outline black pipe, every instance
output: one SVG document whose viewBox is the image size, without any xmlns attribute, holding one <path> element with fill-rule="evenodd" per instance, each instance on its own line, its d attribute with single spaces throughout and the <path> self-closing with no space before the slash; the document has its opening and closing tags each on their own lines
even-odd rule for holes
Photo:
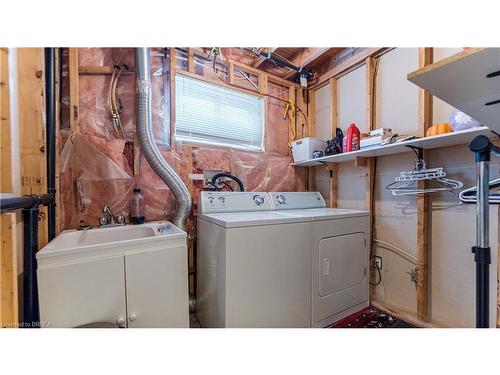
<svg viewBox="0 0 500 375">
<path fill-rule="evenodd" d="M 235 181 L 239 186 L 240 191 L 244 191 L 244 187 L 242 181 L 237 177 L 228 173 L 221 173 L 223 172 L 215 174 L 212 178 L 212 182 L 211 180 L 213 186 L 217 187 L 217 183 L 216 180 L 222 177 L 226 177 L 231 179 Z"/>
<path fill-rule="evenodd" d="M 39 206 L 53 204 L 54 200 L 54 195 L 50 194 L 46 194 L 41 196 L 35 195 L 30 195 L 4 198 L 0 198 L 0 212 L 4 212 L 22 209 L 23 219 L 23 294 L 22 323 L 21 327 L 28 328 L 35 328 L 40 326 L 39 317 L 39 307 L 37 277 L 37 268 L 36 253 L 38 250 L 38 228 Z"/>
<path fill-rule="evenodd" d="M 56 191 L 56 178 L 55 174 L 56 156 L 56 119 L 55 64 L 55 48 L 45 48 L 45 93 L 46 115 L 46 151 L 47 173 L 47 192 L 55 197 Z M 47 212 L 48 226 L 48 240 L 50 241 L 55 237 L 56 231 L 56 210 L 55 201 L 48 204 Z"/>
<path fill-rule="evenodd" d="M 28 195 L 12 197 L 4 198 L 0 198 L 0 212 L 2 213 L 13 210 L 29 208 L 34 206 L 43 205 L 47 205 L 54 201 L 54 196 L 50 194 L 45 194 L 41 196 L 35 195 Z"/>
<path fill-rule="evenodd" d="M 23 209 L 24 252 L 23 253 L 24 257 L 23 262 L 23 301 L 22 328 L 35 328 L 39 327 L 39 303 L 38 299 L 37 268 L 36 253 L 38 249 L 38 223 L 39 209 L 37 205 L 33 207 Z"/>
</svg>

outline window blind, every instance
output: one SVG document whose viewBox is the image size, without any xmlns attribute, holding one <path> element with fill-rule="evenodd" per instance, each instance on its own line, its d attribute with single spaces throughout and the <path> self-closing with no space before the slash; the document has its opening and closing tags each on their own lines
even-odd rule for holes
<svg viewBox="0 0 500 375">
<path fill-rule="evenodd" d="M 180 140 L 259 151 L 263 151 L 264 119 L 264 101 L 261 97 L 243 93 L 214 84 L 209 83 L 182 75 L 177 73 L 175 80 L 176 113 L 175 117 L 176 125 L 176 138 Z"/>
</svg>

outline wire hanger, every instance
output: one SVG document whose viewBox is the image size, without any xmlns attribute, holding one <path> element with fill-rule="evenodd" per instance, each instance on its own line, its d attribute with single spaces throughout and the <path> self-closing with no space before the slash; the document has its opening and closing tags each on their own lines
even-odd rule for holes
<svg viewBox="0 0 500 375">
<path fill-rule="evenodd" d="M 490 192 L 489 197 L 488 195 L 488 200 L 490 204 L 500 204 L 500 188 L 500 178 L 496 178 L 496 179 L 489 181 L 489 186 L 490 190 L 493 189 L 498 189 L 498 191 Z M 459 197 L 460 201 L 464 203 L 477 203 L 477 186 L 472 187 L 464 190 L 460 192 Z"/>
<path fill-rule="evenodd" d="M 453 190 L 461 188 L 464 184 L 459 181 L 446 178 L 446 174 L 443 168 L 427 168 L 423 159 L 423 149 L 412 146 L 406 146 L 413 150 L 417 154 L 417 159 L 411 171 L 402 171 L 395 179 L 395 181 L 385 187 L 386 189 L 391 191 L 393 195 L 397 196 L 402 195 L 411 195 L 445 191 L 453 192 Z M 418 188 L 418 181 L 428 181 L 428 186 L 425 188 Z"/>
</svg>

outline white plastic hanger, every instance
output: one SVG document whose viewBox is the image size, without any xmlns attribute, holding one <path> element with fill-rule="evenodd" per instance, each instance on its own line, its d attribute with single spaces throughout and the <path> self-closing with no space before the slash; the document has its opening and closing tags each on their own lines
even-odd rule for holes
<svg viewBox="0 0 500 375">
<path fill-rule="evenodd" d="M 475 186 L 464 190 L 460 192 L 459 197 L 460 201 L 464 203 L 476 203 L 477 201 L 476 192 L 477 194 L 477 186 Z M 489 203 L 494 204 L 500 204 L 500 190 L 497 192 L 490 192 L 489 197 Z M 489 181 L 490 190 L 500 188 L 500 178 L 498 178 L 493 180 Z"/>
</svg>

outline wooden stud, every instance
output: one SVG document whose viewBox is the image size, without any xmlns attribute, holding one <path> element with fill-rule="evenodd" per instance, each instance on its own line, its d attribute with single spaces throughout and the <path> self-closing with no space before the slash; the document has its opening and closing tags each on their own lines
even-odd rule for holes
<svg viewBox="0 0 500 375">
<path fill-rule="evenodd" d="M 428 321 L 428 269 L 429 243 L 429 235 L 428 230 L 430 226 L 429 221 L 429 216 L 430 212 L 428 195 L 424 194 L 420 194 L 417 198 L 417 265 L 418 269 L 417 290 L 417 318 L 423 321 Z M 432 124 L 432 95 L 423 89 L 419 89 L 419 136 L 425 136 L 427 130 Z M 419 67 L 421 68 L 432 63 L 433 53 L 432 48 L 419 48 Z M 429 152 L 424 149 L 424 161 L 428 164 Z M 419 188 L 425 188 L 426 184 L 425 181 L 419 181 Z"/>
<path fill-rule="evenodd" d="M 15 249 L 15 245 L 13 239 L 13 232 L 15 214 L 8 213 L 0 214 L 0 225 L 2 236 L 0 242 L 0 327 L 7 327 L 16 328 L 18 324 L 18 295 L 17 272 L 17 257 Z"/>
<path fill-rule="evenodd" d="M 114 67 L 115 66 L 80 66 L 78 67 L 79 75 L 111 75 L 113 71 Z M 130 75 L 135 74 L 135 72 L 133 68 L 127 71 L 123 71 L 122 74 L 125 75 L 129 74 Z"/>
<path fill-rule="evenodd" d="M 331 78 L 329 81 L 330 87 L 331 107 L 330 130 L 330 135 L 333 139 L 336 135 L 336 130 L 338 126 L 338 80 L 335 78 Z M 330 172 L 330 196 L 329 207 L 336 208 L 338 204 L 338 164 L 334 163 L 329 163 L 327 166 Z"/>
<path fill-rule="evenodd" d="M 78 48 L 69 48 L 69 73 L 70 95 L 70 126 L 71 130 L 75 133 L 79 133 L 79 71 L 78 52 Z"/>
<path fill-rule="evenodd" d="M 12 153 L 11 147 L 10 116 L 9 76 L 8 57 L 9 52 L 7 48 L 1 48 L 0 51 L 0 128 L 0 154 L 1 164 L 0 187 L 0 191 L 3 193 L 13 192 L 12 177 L 12 161 L 11 157 Z"/>
<path fill-rule="evenodd" d="M 298 122 L 298 117 L 302 115 L 297 112 L 299 111 L 295 111 L 295 113 L 293 113 L 293 125 L 295 132 L 295 139 L 299 139 L 298 134 L 297 124 Z M 289 89 L 289 99 L 296 105 L 297 105 L 296 96 L 296 88 L 293 86 L 289 86 L 288 91 Z M 292 132 L 290 128 L 289 127 L 288 136 L 288 140 L 293 142 L 292 137 Z M 292 155 L 291 154 L 291 150 L 292 149 L 288 148 L 288 156 Z"/>
<path fill-rule="evenodd" d="M 259 93 L 262 95 L 264 95 L 268 93 L 268 75 L 264 73 L 260 73 L 262 74 L 259 74 L 258 79 Z"/>
<path fill-rule="evenodd" d="M 228 64 L 228 70 L 227 79 L 229 84 L 232 85 L 234 84 L 234 64 L 230 62 Z"/>
<path fill-rule="evenodd" d="M 44 93 L 45 84 L 44 79 L 44 53 L 43 48 L 19 48 L 18 57 L 19 118 L 20 151 L 21 155 L 21 194 L 36 194 L 40 195 L 46 193 L 46 188 L 45 121 L 44 116 L 45 112 Z M 47 207 L 40 207 L 39 234 L 39 249 L 48 242 L 47 233 Z"/>
<path fill-rule="evenodd" d="M 196 72 L 195 71 L 194 66 L 194 54 L 192 49 L 190 48 L 188 48 L 188 71 L 192 73 Z"/>
</svg>

